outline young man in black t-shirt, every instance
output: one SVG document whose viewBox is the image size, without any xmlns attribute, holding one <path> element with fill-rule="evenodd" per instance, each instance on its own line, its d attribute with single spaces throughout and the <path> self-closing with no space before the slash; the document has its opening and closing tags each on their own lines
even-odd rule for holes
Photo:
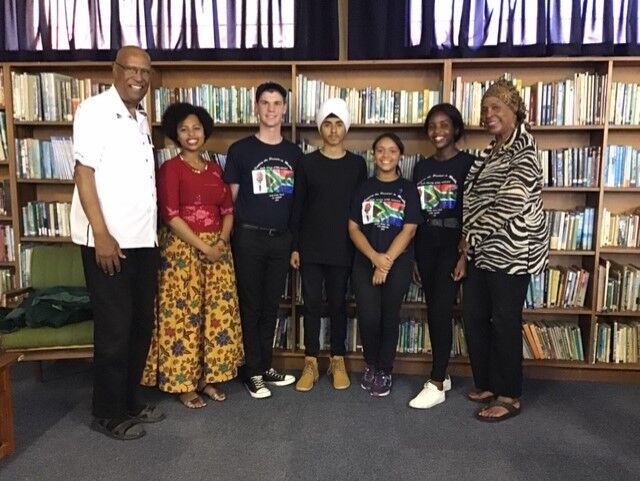
<svg viewBox="0 0 640 481">
<path fill-rule="evenodd" d="M 330 351 L 331 357 L 329 371 L 334 389 L 347 389 L 350 384 L 344 361 L 347 329 L 347 317 L 345 296 L 353 259 L 353 246 L 348 234 L 349 207 L 353 193 L 366 178 L 367 168 L 364 158 L 345 149 L 344 140 L 350 125 L 350 115 L 346 102 L 339 98 L 329 98 L 321 105 L 316 115 L 316 121 L 323 143 L 322 148 L 304 156 L 296 171 L 296 184 L 291 225 L 293 237 L 292 267 L 300 270 L 305 308 L 304 327 L 305 364 L 295 389 L 304 392 L 311 390 L 319 377 L 317 360 L 320 350 L 319 336 L 323 303 L 323 284 L 330 320 Z"/>
<path fill-rule="evenodd" d="M 301 149 L 281 136 L 282 119 L 285 112 L 287 91 L 277 83 L 267 82 L 258 86 L 256 93 L 256 108 L 259 119 L 259 131 L 254 135 L 237 141 L 229 148 L 224 176 L 224 180 L 230 184 L 234 200 L 234 229 L 232 243 L 243 333 L 245 364 L 240 371 L 240 375 L 252 398 L 266 398 L 272 394 L 264 383 L 280 386 L 295 383 L 295 377 L 278 372 L 271 367 L 273 338 L 280 298 L 287 275 L 292 237 L 288 227 L 293 198 L 294 178 L 295 167 L 302 155 Z"/>
</svg>

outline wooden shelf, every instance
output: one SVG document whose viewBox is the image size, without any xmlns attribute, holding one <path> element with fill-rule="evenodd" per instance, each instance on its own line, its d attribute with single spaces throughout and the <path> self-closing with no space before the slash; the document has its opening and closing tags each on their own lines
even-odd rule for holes
<svg viewBox="0 0 640 481">
<path fill-rule="evenodd" d="M 357 129 L 373 129 L 377 130 L 384 129 L 423 129 L 424 127 L 422 123 L 387 123 L 365 124 L 357 123 L 359 124 L 351 124 L 348 130 Z M 317 125 L 314 123 L 303 123 L 301 124 L 296 124 L 296 128 L 302 128 L 317 129 Z"/>
<path fill-rule="evenodd" d="M 577 250 L 549 250 L 549 254 L 552 256 L 591 256 L 595 255 L 595 251 Z"/>
<path fill-rule="evenodd" d="M 11 222 L 12 220 L 12 216 L 8 215 L 0 215 L 0 222 Z"/>
<path fill-rule="evenodd" d="M 605 126 L 603 125 L 579 125 L 567 126 L 563 125 L 561 126 L 547 125 L 541 126 L 535 125 L 531 125 L 532 131 L 547 132 L 556 132 L 579 131 L 603 131 Z M 465 131 L 471 131 L 475 132 L 480 131 L 485 131 L 484 127 L 475 125 L 465 125 Z"/>
<path fill-rule="evenodd" d="M 613 247 L 600 247 L 600 254 L 616 254 L 635 255 L 640 254 L 640 248 L 635 248 Z"/>
<path fill-rule="evenodd" d="M 47 243 L 72 243 L 71 237 L 55 237 L 33 236 L 21 236 L 20 239 L 21 242 Z"/>
<path fill-rule="evenodd" d="M 572 193 L 578 193 L 599 192 L 601 189 L 597 187 L 554 187 L 548 186 L 542 188 L 542 192 Z"/>
<path fill-rule="evenodd" d="M 523 315 L 532 314 L 538 314 L 561 315 L 589 315 L 593 312 L 589 309 L 585 308 L 541 308 L 537 309 L 523 309 Z"/>
<path fill-rule="evenodd" d="M 63 185 L 74 185 L 74 181 L 71 179 L 29 179 L 21 178 L 16 180 L 18 184 L 42 184 Z"/>
<path fill-rule="evenodd" d="M 621 125 L 609 124 L 608 129 L 611 130 L 628 130 L 632 131 L 636 130 L 640 130 L 640 125 Z"/>
<path fill-rule="evenodd" d="M 597 311 L 595 314 L 600 317 L 640 317 L 640 311 L 609 311 L 605 312 L 601 311 Z"/>
<path fill-rule="evenodd" d="M 252 128 L 257 129 L 260 125 L 256 123 L 214 123 L 214 129 L 218 128 L 229 129 L 239 129 Z M 161 128 L 161 122 L 152 122 L 151 125 L 154 128 Z M 292 124 L 288 123 L 283 123 L 282 126 L 284 128 L 290 128 Z"/>
<path fill-rule="evenodd" d="M 14 267 L 16 266 L 16 262 L 14 261 L 0 261 L 0 267 Z"/>
<path fill-rule="evenodd" d="M 640 193 L 640 187 L 604 187 L 604 189 L 603 189 L 605 193 L 619 193 L 623 194 L 634 193 Z"/>
<path fill-rule="evenodd" d="M 62 127 L 60 126 L 69 127 L 73 125 L 72 121 L 14 121 L 14 125 L 19 126 L 23 126 L 46 127 Z"/>
</svg>

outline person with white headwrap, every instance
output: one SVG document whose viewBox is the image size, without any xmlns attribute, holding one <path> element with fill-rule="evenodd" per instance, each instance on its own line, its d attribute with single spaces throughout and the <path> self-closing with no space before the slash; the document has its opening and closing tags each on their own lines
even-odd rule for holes
<svg viewBox="0 0 640 481">
<path fill-rule="evenodd" d="M 335 389 L 347 389 L 350 383 L 344 362 L 347 320 L 345 296 L 353 257 L 353 247 L 347 231 L 349 211 L 352 194 L 367 175 L 366 163 L 362 157 L 346 150 L 343 143 L 351 122 L 347 104 L 341 98 L 330 98 L 321 105 L 315 118 L 322 141 L 320 150 L 305 155 L 296 169 L 294 199 L 291 223 L 293 238 L 291 266 L 300 270 L 302 281 L 302 291 L 305 304 L 304 327 L 305 365 L 296 386 L 297 391 L 310 391 L 319 377 L 317 359 L 320 349 L 319 342 L 320 320 L 322 312 L 323 280 L 325 285 L 330 321 L 331 359 L 329 371 Z"/>
</svg>

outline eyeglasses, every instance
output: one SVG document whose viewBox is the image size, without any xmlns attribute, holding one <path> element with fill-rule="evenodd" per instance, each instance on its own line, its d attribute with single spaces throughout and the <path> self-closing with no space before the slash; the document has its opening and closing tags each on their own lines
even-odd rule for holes
<svg viewBox="0 0 640 481">
<path fill-rule="evenodd" d="M 136 76 L 139 74 L 146 79 L 150 78 L 152 70 L 145 68 L 140 68 L 121 64 L 118 62 L 113 62 L 117 65 L 124 71 L 125 75 L 129 77 Z"/>
</svg>

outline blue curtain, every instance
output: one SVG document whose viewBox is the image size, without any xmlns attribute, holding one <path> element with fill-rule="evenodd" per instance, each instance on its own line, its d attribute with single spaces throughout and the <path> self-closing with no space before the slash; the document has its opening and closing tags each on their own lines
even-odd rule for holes
<svg viewBox="0 0 640 481">
<path fill-rule="evenodd" d="M 436 0 L 349 0 L 349 58 L 358 59 L 499 56 L 591 55 L 636 55 L 640 54 L 638 31 L 640 21 L 638 9 L 639 0 Z"/>
</svg>

